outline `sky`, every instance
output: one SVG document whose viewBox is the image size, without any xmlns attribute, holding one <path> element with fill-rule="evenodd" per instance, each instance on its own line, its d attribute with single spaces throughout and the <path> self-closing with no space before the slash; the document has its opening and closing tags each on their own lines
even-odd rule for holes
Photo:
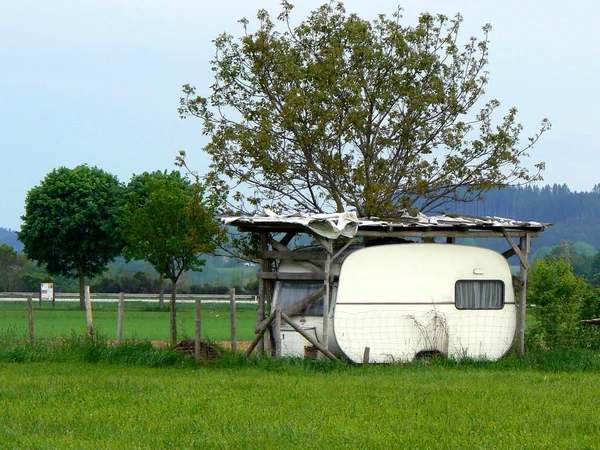
<svg viewBox="0 0 600 450">
<path fill-rule="evenodd" d="M 199 119 L 180 119 L 177 111 L 182 83 L 196 85 L 199 94 L 207 95 L 213 80 L 210 65 L 214 50 L 213 38 L 224 31 L 241 36 L 240 18 L 255 19 L 257 10 L 264 8 L 275 18 L 280 11 L 280 1 L 126 0 L 0 0 L 0 227 L 19 230 L 27 191 L 39 184 L 46 174 L 59 166 L 73 167 L 86 163 L 112 173 L 125 183 L 134 175 L 146 171 L 175 169 L 174 162 L 179 150 L 186 150 L 190 166 L 202 173 L 209 163 L 201 148 L 207 143 Z M 492 23 L 489 65 L 490 78 L 485 99 L 498 98 L 503 112 L 516 105 L 525 136 L 535 134 L 542 119 L 548 117 L 553 126 L 531 153 L 528 165 L 545 160 L 544 184 L 565 183 L 574 191 L 589 191 L 599 182 L 598 159 L 600 152 L 600 128 L 598 124 L 600 27 L 596 24 L 600 9 L 599 2 L 579 0 L 565 1 L 482 0 L 476 1 L 446 0 L 365 1 L 353 0 L 344 3 L 348 12 L 354 12 L 366 19 L 374 19 L 378 13 L 392 14 L 399 5 L 404 9 L 403 25 L 415 24 L 419 13 L 462 14 L 464 21 L 460 34 L 465 43 L 471 35 L 481 36 L 481 26 Z M 324 1 L 303 0 L 293 11 L 292 21 L 299 21 Z"/>
</svg>

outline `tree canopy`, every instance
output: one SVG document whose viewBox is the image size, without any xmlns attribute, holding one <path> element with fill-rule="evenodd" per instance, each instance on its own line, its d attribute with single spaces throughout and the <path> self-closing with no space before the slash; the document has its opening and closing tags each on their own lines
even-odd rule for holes
<svg viewBox="0 0 600 450">
<path fill-rule="evenodd" d="M 17 238 L 24 244 L 24 251 L 27 256 L 44 264 L 49 273 L 79 278 L 80 290 L 80 300 L 83 306 L 84 279 L 102 273 L 110 261 L 121 252 L 122 245 L 117 230 L 118 210 L 121 204 L 124 191 L 124 187 L 116 177 L 96 167 L 81 165 L 72 169 L 60 167 L 47 174 L 40 184 L 29 191 L 25 203 L 25 214 L 22 218 L 23 224 Z"/>
<path fill-rule="evenodd" d="M 370 22 L 346 12 L 342 4 L 330 2 L 313 11 L 305 20 L 293 28 L 289 19 L 293 6 L 284 1 L 278 25 L 265 10 L 258 11 L 258 28 L 251 32 L 249 20 L 242 19 L 243 33 L 239 39 L 226 32 L 216 38 L 216 55 L 211 64 L 216 77 L 209 96 L 198 95 L 195 87 L 185 84 L 180 104 L 181 117 L 197 116 L 203 121 L 203 132 L 211 138 L 204 150 L 211 156 L 213 170 L 235 184 L 233 200 L 249 209 L 267 205 L 278 211 L 328 212 L 355 209 L 360 216 L 397 214 L 400 209 L 432 210 L 448 201 L 468 201 L 493 188 L 539 180 L 543 162 L 528 169 L 522 160 L 550 124 L 544 118 L 540 130 L 521 145 L 522 126 L 517 122 L 515 107 L 509 109 L 496 121 L 500 104 L 495 98 L 483 103 L 484 89 L 488 81 L 487 65 L 490 25 L 483 26 L 482 37 L 459 42 L 462 18 L 423 13 L 415 26 L 403 25 L 401 10 Z"/>
<path fill-rule="evenodd" d="M 204 263 L 201 254 L 211 252 L 219 241 L 221 234 L 221 228 L 214 218 L 216 208 L 220 206 L 219 196 L 211 195 L 205 186 L 198 183 L 192 183 L 177 171 L 167 172 L 156 171 L 133 176 L 127 188 L 127 199 L 121 211 L 120 228 L 122 238 L 125 243 L 123 255 L 128 258 L 144 260 L 150 263 L 159 274 L 163 274 L 172 281 L 173 287 L 171 293 L 171 340 L 173 344 L 177 339 L 176 314 L 176 285 L 181 275 L 186 271 L 192 270 L 199 271 Z"/>
</svg>

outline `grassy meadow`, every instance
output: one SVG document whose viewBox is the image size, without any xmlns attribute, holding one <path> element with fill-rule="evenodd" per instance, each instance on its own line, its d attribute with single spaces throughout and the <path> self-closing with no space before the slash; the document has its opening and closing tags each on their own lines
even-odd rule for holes
<svg viewBox="0 0 600 450">
<path fill-rule="evenodd" d="M 57 310 L 35 308 L 37 339 L 33 346 L 26 341 L 27 313 L 24 302 L 1 302 L 0 307 L 0 449 L 47 449 L 278 448 L 291 447 L 300 449 L 329 448 L 493 449 L 518 448 L 528 449 L 599 448 L 600 437 L 600 353 L 589 350 L 529 353 L 520 361 L 511 353 L 499 362 L 454 361 L 438 358 L 402 364 L 364 366 L 297 359 L 245 359 L 222 348 L 223 359 L 198 364 L 178 351 L 154 347 L 149 341 L 168 339 L 168 312 L 141 302 L 126 303 L 125 343 L 117 347 L 111 343 L 116 329 L 116 303 L 94 303 L 94 318 L 99 335 L 87 338 L 85 316 L 76 303 L 57 303 Z M 210 303 L 203 304 L 203 334 L 216 342 L 229 337 L 229 305 Z M 238 340 L 252 338 L 257 306 L 238 304 Z M 181 304 L 179 311 L 180 335 L 193 336 L 194 304 Z"/>
<path fill-rule="evenodd" d="M 117 449 L 162 448 L 416 448 L 536 448 L 597 448 L 600 434 L 599 374 L 588 371 L 555 372 L 526 369 L 508 370 L 502 365 L 455 365 L 421 364 L 362 367 L 298 361 L 230 361 L 192 367 L 186 364 L 163 367 L 81 362 L 0 363 L 0 448 L 113 448 Z"/>
</svg>

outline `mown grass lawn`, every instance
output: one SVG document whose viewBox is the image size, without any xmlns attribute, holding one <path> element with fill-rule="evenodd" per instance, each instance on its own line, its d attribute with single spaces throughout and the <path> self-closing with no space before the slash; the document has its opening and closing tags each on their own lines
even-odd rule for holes
<svg viewBox="0 0 600 450">
<path fill-rule="evenodd" d="M 46 304 L 40 309 L 36 301 L 34 309 L 35 334 L 37 338 L 56 338 L 74 333 L 79 334 L 84 333 L 87 328 L 86 315 L 85 311 L 80 310 L 78 302 L 56 302 L 56 310 L 52 310 L 50 305 Z M 169 312 L 167 302 L 163 310 L 158 309 L 157 303 L 150 305 L 145 302 L 126 302 L 125 307 L 123 333 L 124 339 L 134 338 L 144 340 L 169 340 Z M 207 302 L 202 304 L 202 336 L 209 340 L 230 340 L 230 318 L 229 303 L 211 303 Z M 27 304 L 23 302 L 0 302 L 0 330 L 11 330 L 21 336 L 27 336 L 28 324 Z M 93 303 L 93 317 L 96 330 L 108 339 L 115 339 L 117 324 L 117 303 Z M 236 308 L 237 336 L 238 340 L 253 340 L 257 317 L 257 306 L 253 304 L 245 304 L 239 303 Z M 178 332 L 180 338 L 193 338 L 195 334 L 194 313 L 195 305 L 191 303 L 178 303 Z"/>
<path fill-rule="evenodd" d="M 198 366 L 149 368 L 115 363 L 0 363 L 0 447 L 5 448 L 287 448 L 500 448 L 597 448 L 600 437 L 600 374 L 592 372 L 545 372 L 526 369 L 516 370 L 464 367 L 449 368 L 423 364 L 395 366 L 340 366 L 287 362 L 272 364 Z"/>
</svg>

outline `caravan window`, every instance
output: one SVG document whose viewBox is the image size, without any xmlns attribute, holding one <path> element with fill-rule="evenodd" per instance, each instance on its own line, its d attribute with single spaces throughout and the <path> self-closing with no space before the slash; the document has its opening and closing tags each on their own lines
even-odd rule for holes
<svg viewBox="0 0 600 450">
<path fill-rule="evenodd" d="M 455 286 L 455 305 L 457 309 L 472 309 L 476 310 L 485 309 L 502 309 L 504 306 L 504 282 L 499 280 L 458 280 Z"/>
<path fill-rule="evenodd" d="M 323 286 L 323 282 L 316 281 L 285 281 L 281 283 L 281 287 L 278 296 L 278 301 L 284 311 L 289 308 L 298 303 L 311 294 L 319 289 Z M 323 305 L 324 303 L 323 296 L 315 301 L 301 312 L 298 315 L 323 316 Z"/>
</svg>

